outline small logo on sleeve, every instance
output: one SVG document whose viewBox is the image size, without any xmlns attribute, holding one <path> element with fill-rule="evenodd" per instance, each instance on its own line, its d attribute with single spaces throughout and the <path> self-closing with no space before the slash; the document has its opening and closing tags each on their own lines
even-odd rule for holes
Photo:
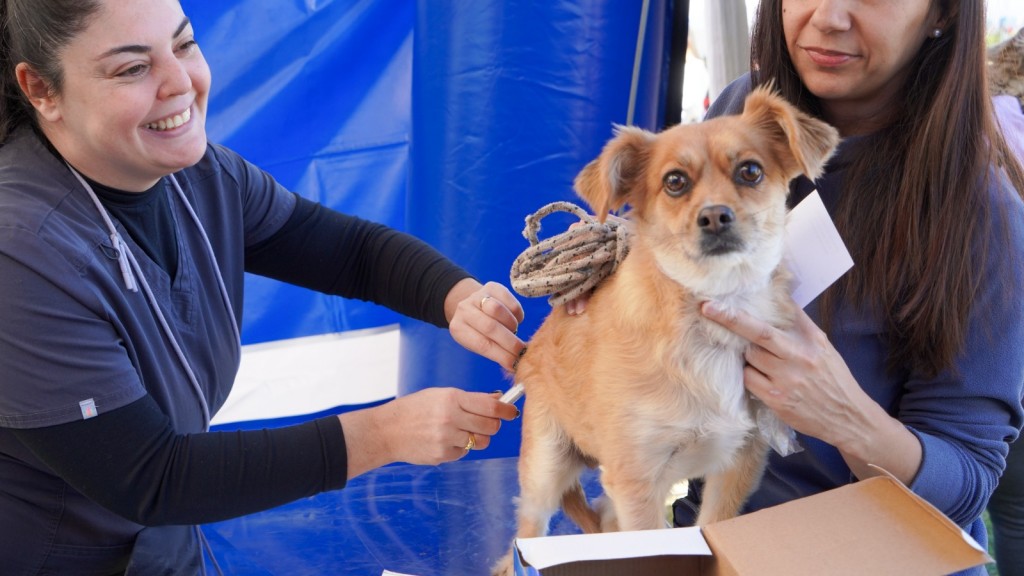
<svg viewBox="0 0 1024 576">
<path fill-rule="evenodd" d="M 89 419 L 98 415 L 98 411 L 94 399 L 90 398 L 91 399 L 84 400 L 79 403 L 83 418 L 84 419 Z"/>
</svg>

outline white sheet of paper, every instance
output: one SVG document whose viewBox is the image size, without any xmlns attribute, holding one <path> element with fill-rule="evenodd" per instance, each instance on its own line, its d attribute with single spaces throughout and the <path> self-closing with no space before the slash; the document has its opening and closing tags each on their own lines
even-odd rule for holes
<svg viewBox="0 0 1024 576">
<path fill-rule="evenodd" d="M 665 555 L 711 555 L 710 549 L 698 527 L 604 533 L 585 535 L 570 535 L 517 539 L 516 544 L 524 560 L 539 570 L 558 565 L 581 560 L 600 560 Z"/>
<path fill-rule="evenodd" d="M 814 191 L 789 212 L 786 223 L 785 261 L 794 276 L 792 298 L 802 309 L 853 266 L 853 261 L 819 196 L 818 192 Z"/>
<path fill-rule="evenodd" d="M 638 531 L 614 532 L 585 535 L 579 534 L 516 539 L 515 545 L 522 556 L 530 565 L 539 570 L 582 560 L 604 560 L 666 555 L 693 555 L 710 556 L 712 553 L 699 527 L 685 527 Z M 409 576 L 385 569 L 381 576 Z"/>
</svg>

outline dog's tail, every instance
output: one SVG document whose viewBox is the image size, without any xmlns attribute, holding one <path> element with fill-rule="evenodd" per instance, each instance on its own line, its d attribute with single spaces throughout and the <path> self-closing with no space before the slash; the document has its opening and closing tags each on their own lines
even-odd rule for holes
<svg viewBox="0 0 1024 576">
<path fill-rule="evenodd" d="M 587 534 L 601 533 L 601 522 L 599 514 L 588 504 L 585 494 L 580 483 L 578 481 L 562 495 L 562 508 L 566 515 L 579 526 L 582 531 Z"/>
</svg>

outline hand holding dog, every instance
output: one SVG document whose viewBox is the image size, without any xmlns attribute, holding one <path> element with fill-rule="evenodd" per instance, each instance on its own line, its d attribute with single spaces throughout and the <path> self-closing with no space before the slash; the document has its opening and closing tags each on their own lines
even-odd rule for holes
<svg viewBox="0 0 1024 576">
<path fill-rule="evenodd" d="M 861 479 L 878 474 L 868 464 L 882 467 L 907 484 L 911 483 L 920 465 L 922 456 L 920 442 L 902 423 L 892 417 L 863 391 L 836 349 L 805 312 L 799 310 L 793 327 L 785 331 L 775 328 L 743 311 L 723 309 L 714 302 L 705 302 L 701 309 L 705 316 L 752 343 L 745 355 L 744 384 L 749 391 L 775 412 L 784 422 L 803 434 L 820 439 L 838 448 L 853 472 Z"/>
<path fill-rule="evenodd" d="M 452 289 L 446 301 L 446 311 L 451 306 L 452 312 L 449 316 L 449 331 L 454 340 L 468 350 L 492 360 L 511 372 L 525 344 L 517 335 L 518 327 L 524 316 L 523 308 L 515 296 L 504 286 L 495 282 L 489 282 L 483 286 L 470 279 L 465 279 Z"/>
</svg>

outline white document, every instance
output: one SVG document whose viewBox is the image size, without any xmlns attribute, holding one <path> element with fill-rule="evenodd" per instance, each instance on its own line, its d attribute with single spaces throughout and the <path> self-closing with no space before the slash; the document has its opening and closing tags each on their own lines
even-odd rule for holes
<svg viewBox="0 0 1024 576">
<path fill-rule="evenodd" d="M 539 570 L 580 560 L 603 560 L 665 555 L 711 555 L 711 551 L 699 529 L 695 527 L 668 529 L 604 533 L 585 535 L 569 535 L 516 539 L 516 546 L 525 561 Z"/>
<path fill-rule="evenodd" d="M 814 191 L 789 212 L 787 217 L 784 261 L 795 277 L 791 295 L 798 306 L 802 309 L 853 266 L 853 261 L 819 196 L 818 192 Z"/>
</svg>

